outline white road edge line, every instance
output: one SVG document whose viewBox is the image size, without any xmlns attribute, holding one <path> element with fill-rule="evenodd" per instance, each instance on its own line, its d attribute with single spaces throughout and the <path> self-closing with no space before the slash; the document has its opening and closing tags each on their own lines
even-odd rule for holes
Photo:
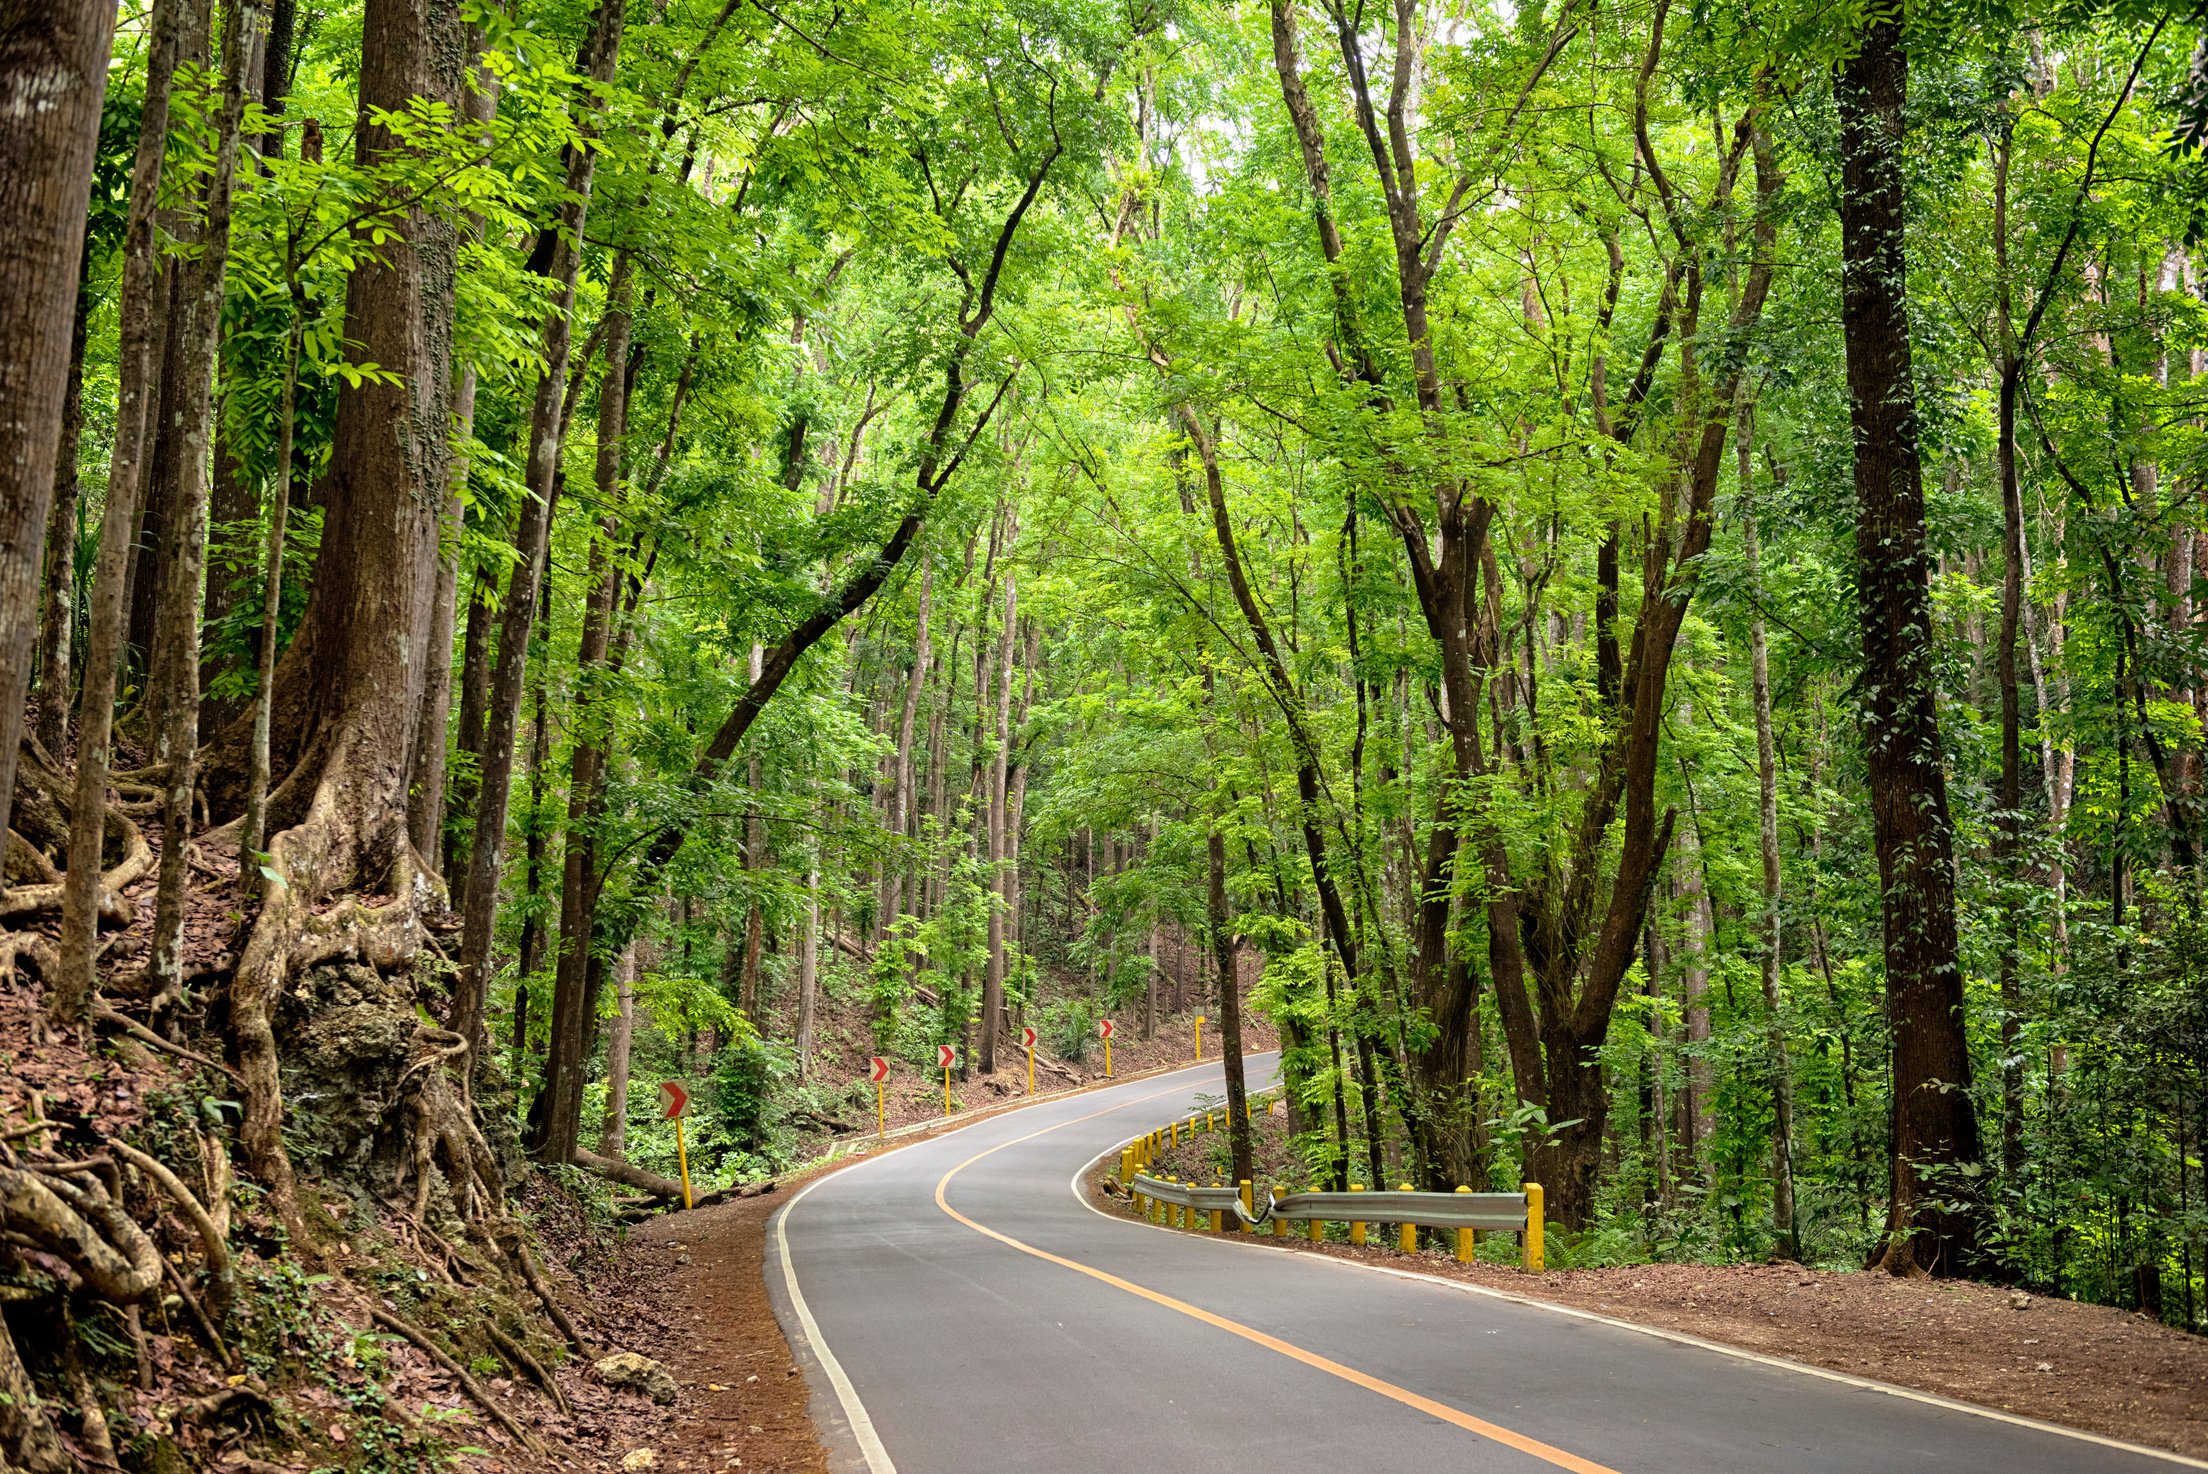
<svg viewBox="0 0 2208 1474">
<path fill-rule="evenodd" d="M 837 1358 L 828 1346 L 799 1287 L 785 1230 L 789 1215 L 810 1191 L 832 1178 L 833 1174 L 816 1178 L 788 1202 L 775 1216 L 776 1246 L 783 1273 L 785 1288 L 810 1349 L 827 1375 L 870 1474 L 895 1474 L 895 1465 L 881 1441 L 862 1402 Z"/>
<path fill-rule="evenodd" d="M 1796 1373 L 2160 1461 L 2184 1468 L 2208 1470 L 2208 1461 L 1909 1388 L 1736 1347 L 1681 1332 L 1640 1324 L 1574 1307 L 1446 1277 L 1307 1252 L 1299 1257 L 1346 1269 L 1371 1272 L 1491 1298 L 1697 1348 L 1784 1371 Z M 1105 1212 L 1090 1199 L 1085 1187 L 1090 1174 L 1121 1147 L 1113 1145 L 1086 1162 L 1071 1178 L 1072 1194 L 1081 1205 L 1106 1220 L 1229 1249 L 1255 1248 L 1293 1255 L 1300 1251 L 1251 1235 L 1234 1238 L 1185 1232 L 1163 1225 Z"/>
<path fill-rule="evenodd" d="M 889 1157 L 887 1153 L 871 1156 L 839 1172 L 816 1177 L 780 1208 L 774 1216 L 775 1243 L 786 1290 L 809 1348 L 827 1375 L 870 1474 L 896 1474 L 896 1468 L 852 1382 L 829 1347 L 798 1285 L 786 1231 L 788 1217 L 811 1191 L 834 1178 Z M 965 1128 L 1015 1115 L 1027 1108 L 1061 1102 L 1087 1094 L 1104 1093 L 1077 1089 L 1055 1093 L 1030 1103 L 976 1117 L 923 1140 L 932 1140 L 961 1133 Z M 1185 1071 L 1170 1070 L 1132 1078 L 1120 1084 L 1153 1083 Z M 1205 1063 L 1185 1067 L 1189 1071 L 1205 1069 Z"/>
</svg>

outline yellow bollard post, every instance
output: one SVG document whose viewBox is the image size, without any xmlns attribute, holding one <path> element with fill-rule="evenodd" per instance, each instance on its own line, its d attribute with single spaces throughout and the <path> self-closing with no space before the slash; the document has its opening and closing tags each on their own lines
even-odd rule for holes
<svg viewBox="0 0 2208 1474">
<path fill-rule="evenodd" d="M 1272 1220 L 1273 1236 L 1277 1239 L 1281 1239 L 1287 1236 L 1286 1220 L 1277 1217 Z M 1275 1183 L 1270 1186 L 1270 1196 L 1276 1200 L 1282 1195 L 1281 1184 Z"/>
<path fill-rule="evenodd" d="M 693 1207 L 693 1197 L 687 1165 L 687 1157 L 681 1115 L 676 1115 L 675 1120 L 679 1163 L 685 1210 Z"/>
<path fill-rule="evenodd" d="M 1417 1250 L 1417 1227 L 1414 1223 L 1404 1222 L 1399 1227 L 1399 1250 L 1406 1254 L 1415 1254 Z M 1399 1190 L 1407 1192 L 1414 1191 L 1415 1187 L 1410 1183 L 1404 1183 Z"/>
<path fill-rule="evenodd" d="M 1120 1165 L 1120 1181 L 1123 1185 L 1131 1181 L 1134 1174 L 1133 1155 L 1132 1146 L 1122 1149 Z"/>
<path fill-rule="evenodd" d="M 1544 1193 L 1541 1184 L 1528 1182 L 1522 1186 L 1527 1202 L 1527 1217 L 1523 1240 L 1523 1259 L 1525 1271 L 1542 1272 L 1544 1268 Z"/>
<path fill-rule="evenodd" d="M 1169 1122 L 1169 1146 L 1175 1148 L 1179 1146 L 1179 1121 Z"/>
<path fill-rule="evenodd" d="M 1210 1231 L 1216 1234 L 1223 1231 L 1223 1214 L 1222 1210 L 1213 1209 L 1208 1211 L 1208 1224 Z M 1216 1177 L 1212 1186 L 1217 1187 L 1223 1185 Z"/>
<path fill-rule="evenodd" d="M 1366 1226 L 1363 1221 L 1353 1220 L 1350 1224 L 1350 1241 L 1353 1246 L 1363 1246 L 1366 1241 Z M 1357 1183 L 1352 1183 L 1349 1190 L 1354 1193 L 1366 1191 L 1365 1185 Z"/>
<path fill-rule="evenodd" d="M 1240 1201 L 1245 1214 L 1254 1214 L 1253 1186 L 1250 1179 L 1240 1179 L 1238 1183 Z M 1238 1219 L 1236 1231 L 1248 1231 L 1248 1224 Z"/>
<path fill-rule="evenodd" d="M 1469 1263 L 1475 1260 L 1475 1230 L 1468 1228 L 1458 1228 L 1455 1235 L 1455 1243 L 1456 1257 L 1459 1262 Z M 1472 1190 L 1467 1186 L 1460 1185 L 1455 1190 L 1457 1194 L 1470 1194 Z"/>
<path fill-rule="evenodd" d="M 1323 1240 L 1323 1222 L 1317 1219 L 1307 1220 L 1307 1236 L 1310 1243 L 1317 1244 Z"/>
</svg>

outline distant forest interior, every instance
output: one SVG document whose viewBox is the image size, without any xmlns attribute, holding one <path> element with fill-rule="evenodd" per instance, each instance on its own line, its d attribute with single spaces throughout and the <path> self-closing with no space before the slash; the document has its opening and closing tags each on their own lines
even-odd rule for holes
<svg viewBox="0 0 2208 1474">
<path fill-rule="evenodd" d="M 679 1206 L 677 1145 L 657 1087 L 681 1081 L 694 1194 L 744 1192 L 878 1126 L 869 1058 L 889 1060 L 888 1126 L 994 1104 L 1053 1089 L 1131 1072 L 1225 1054 L 1236 1176 L 1252 1175 L 1240 1059 L 1279 1049 L 1293 1174 L 1312 1186 L 1544 1187 L 1552 1265 L 1788 1262 L 2019 1285 L 2200 1329 L 2208 1319 L 2208 767 L 2208 35 L 2197 7 L 2101 0 L 2061 7 L 1268 0 L 0 0 L 0 792 L 13 794 L 0 905 L 1 1468 L 64 1469 L 164 1296 L 181 1344 L 285 1346 L 272 1301 L 377 1249 L 522 1315 L 490 1326 L 539 1362 L 581 1347 L 539 1235 Z"/>
</svg>

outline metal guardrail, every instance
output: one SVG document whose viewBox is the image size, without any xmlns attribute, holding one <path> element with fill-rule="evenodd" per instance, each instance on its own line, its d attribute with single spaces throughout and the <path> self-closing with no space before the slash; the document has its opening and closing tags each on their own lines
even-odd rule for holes
<svg viewBox="0 0 2208 1474">
<path fill-rule="evenodd" d="M 1409 1186 L 1369 1193 L 1360 1185 L 1347 1192 L 1267 1192 L 1262 1207 L 1256 1203 L 1251 1183 L 1204 1186 L 1149 1174 L 1144 1169 L 1185 1135 L 1219 1129 L 1221 1112 L 1209 1110 L 1131 1140 L 1122 1148 L 1118 1175 L 1139 1213 L 1170 1226 L 1223 1232 L 1232 1218 L 1235 1231 L 1260 1232 L 1269 1225 L 1275 1237 L 1285 1237 L 1287 1222 L 1305 1223 L 1310 1241 L 1320 1242 L 1326 1222 L 1346 1223 L 1351 1245 L 1364 1245 L 1369 1223 L 1397 1224 L 1403 1252 L 1416 1252 L 1418 1227 L 1454 1230 L 1457 1259 L 1472 1262 L 1477 1235 L 1488 1230 L 1519 1233 L 1524 1268 L 1537 1272 L 1544 1268 L 1544 1195 L 1540 1184 L 1528 1183 L 1522 1193 L 1476 1193 L 1462 1186 L 1452 1193 L 1418 1191 Z"/>
</svg>

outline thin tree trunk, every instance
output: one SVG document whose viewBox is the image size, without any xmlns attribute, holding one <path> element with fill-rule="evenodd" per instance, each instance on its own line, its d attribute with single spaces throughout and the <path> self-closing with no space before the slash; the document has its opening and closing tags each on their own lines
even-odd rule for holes
<svg viewBox="0 0 2208 1474">
<path fill-rule="evenodd" d="M 1237 939 L 1232 933 L 1225 886 L 1224 835 L 1214 823 L 1207 836 L 1207 928 L 1219 981 L 1218 1013 L 1221 1030 L 1232 1173 L 1237 1182 L 1254 1178 L 1253 1151 L 1241 1041 L 1237 965 Z"/>
<path fill-rule="evenodd" d="M 921 559 L 913 664 L 907 680 L 898 722 L 892 777 L 892 790 L 886 826 L 892 847 L 884 863 L 880 903 L 875 928 L 877 947 L 897 922 L 903 902 L 904 861 L 902 849 L 908 830 L 908 812 L 912 805 L 915 775 L 913 754 L 917 715 L 932 661 L 929 626 L 932 610 L 933 560 L 924 547 L 916 552 Z"/>
<path fill-rule="evenodd" d="M 452 776 L 449 810 L 459 813 L 471 813 L 480 778 L 480 757 L 484 741 L 491 667 L 493 625 L 498 613 L 495 583 L 488 569 L 479 566 L 473 578 L 463 645 L 456 747 L 464 760 Z M 445 835 L 443 872 L 449 879 L 464 866 L 472 843 L 473 825 L 453 825 Z"/>
<path fill-rule="evenodd" d="M 471 363 L 460 367 L 454 391 L 453 463 L 441 527 L 439 562 L 420 721 L 415 737 L 408 828 L 416 851 L 449 878 L 449 848 L 439 843 L 446 813 L 449 720 L 455 620 L 465 516 L 464 495 L 471 475 L 471 443 L 478 388 L 476 367 Z M 499 96 L 497 72 L 479 67 L 475 84 L 463 96 L 463 113 L 477 135 L 487 139 Z M 468 235 L 479 239 L 483 229 L 481 216 L 472 216 Z M 471 33 L 471 45 L 480 50 L 481 35 Z"/>
<path fill-rule="evenodd" d="M 97 296 L 81 276 L 71 328 L 69 367 L 64 392 L 56 456 L 54 494 L 46 529 L 44 593 L 38 647 L 36 738 L 56 761 L 65 751 L 72 693 L 72 648 L 77 605 L 75 575 L 80 510 L 79 441 L 81 437 L 84 354 L 89 320 Z M 87 228 L 81 268 L 88 269 L 91 237 Z"/>
<path fill-rule="evenodd" d="M 242 120 L 256 76 L 263 12 L 257 0 L 233 0 L 227 7 L 220 108 L 212 171 L 207 181 L 202 253 L 178 279 L 191 290 L 179 313 L 178 415 L 176 556 L 170 566 L 157 635 L 171 683 L 164 699 L 155 705 L 162 722 L 154 757 L 165 772 L 163 840 L 149 966 L 160 998 L 180 997 L 183 989 L 183 917 L 197 774 L 201 613 L 205 582 L 211 441 L 215 411 L 213 391 Z"/>
<path fill-rule="evenodd" d="M 806 872 L 806 913 L 799 947 L 795 1045 L 798 1078 L 801 1083 L 810 1079 L 814 1038 L 819 966 L 820 910 L 820 868 L 816 849 Z"/>
<path fill-rule="evenodd" d="M 985 798 L 986 850 L 992 896 L 987 933 L 987 955 L 982 1003 L 979 1066 L 984 1074 L 994 1072 L 999 1028 L 1004 1005 L 1005 946 L 1008 887 L 1004 870 L 1007 792 L 1015 635 L 1018 615 L 1018 571 L 1011 565 L 1012 545 L 1017 535 L 1017 508 L 1007 509 L 1004 536 L 1004 601 L 1001 631 L 994 662 L 998 670 L 997 707 Z"/>
<path fill-rule="evenodd" d="M 1759 835 L 1762 865 L 1763 895 L 1761 978 L 1766 1020 L 1766 1053 L 1774 1111 L 1771 1143 L 1774 1230 L 1782 1252 L 1799 1260 L 1800 1248 L 1793 1165 L 1794 1092 L 1780 988 L 1783 961 L 1782 874 L 1778 832 L 1778 781 L 1765 624 L 1761 613 L 1763 597 L 1754 492 L 1752 447 L 1753 409 L 1744 400 L 1736 442 L 1743 508 L 1742 523 L 1747 576 L 1756 611 L 1751 621 L 1752 700 L 1757 737 L 1759 785 Z"/>
<path fill-rule="evenodd" d="M 1842 318 L 1854 435 L 1858 575 L 1865 667 L 1864 740 L 1881 885 L 1894 1098 L 1893 1173 L 1884 1262 L 1892 1272 L 1962 1273 L 1977 1263 L 1977 1225 L 1972 1213 L 1952 1207 L 1964 1184 L 1927 1181 L 1933 1174 L 1969 1169 L 1979 1161 L 1954 898 L 1953 842 L 1937 721 L 1928 555 L 1906 296 L 1906 197 L 1901 158 L 1908 73 L 1902 15 L 1897 7 L 1861 27 L 1857 51 L 1839 67 L 1834 92 L 1841 125 Z"/>
<path fill-rule="evenodd" d="M 626 1161 L 625 1147 L 627 1106 L 635 1015 L 634 981 L 637 973 L 637 951 L 633 943 L 619 959 L 616 969 L 617 1012 L 607 1045 L 607 1086 L 603 1121 L 597 1154 L 615 1161 Z"/>
<path fill-rule="evenodd" d="M 308 304 L 294 265 L 290 272 L 291 324 L 287 339 L 284 382 L 280 402 L 277 453 L 269 491 L 263 563 L 263 603 L 257 657 L 246 805 L 240 840 L 240 888 L 248 900 L 261 894 L 266 843 L 266 809 L 271 773 L 271 714 L 283 578 L 283 555 L 287 534 L 296 420 L 298 372 L 307 320 Z"/>
<path fill-rule="evenodd" d="M 596 480 L 597 498 L 604 513 L 590 546 L 587 602 L 576 660 L 579 688 L 575 706 L 560 914 L 560 925 L 545 1086 L 548 1102 L 538 1154 L 547 1162 L 570 1161 L 580 1129 L 583 1075 L 595 1014 L 597 987 L 593 981 L 593 942 L 600 889 L 597 828 L 604 814 L 611 745 L 605 724 L 610 715 L 602 687 L 624 572 L 614 558 L 620 501 L 619 468 L 627 424 L 627 364 L 631 331 L 630 259 L 626 253 L 617 257 L 606 300 L 605 369 L 600 390 Z"/>
<path fill-rule="evenodd" d="M 571 346 L 576 276 L 598 148 L 582 145 L 572 150 L 549 273 L 555 296 L 543 326 L 544 360 L 532 408 L 525 497 L 515 538 L 519 558 L 508 589 L 491 694 L 472 846 L 462 904 L 462 937 L 450 1026 L 476 1047 L 481 1041 L 518 715 L 526 670 L 527 634 L 544 569 L 559 490 L 565 383 Z M 624 5 L 609 2 L 600 7 L 589 75 L 602 86 L 611 84 L 622 38 Z M 571 1117 L 560 1152 L 572 1151 L 574 1122 Z M 586 93 L 585 113 L 596 112 L 598 93 Z M 622 361 L 607 357 L 609 376 L 619 376 Z M 594 124 L 585 118 L 583 132 L 595 133 Z"/>
<path fill-rule="evenodd" d="M 117 415 L 99 552 L 94 574 L 79 704 L 77 760 L 59 953 L 60 971 L 48 1003 L 56 1021 L 74 1023 L 86 1008 L 93 988 L 94 937 L 98 907 L 114 704 L 121 651 L 127 575 L 155 399 L 153 297 L 159 272 L 154 228 L 173 85 L 183 26 L 184 0 L 157 0 L 149 18 L 150 45 L 139 140 L 130 189 L 118 310 Z M 0 755 L 0 770 L 12 776 L 17 744 L 9 741 Z M 10 137 L 31 146 L 37 130 L 10 130 Z M 105 46 L 97 72 L 105 78 Z M 85 159 L 88 194 L 90 152 Z"/>
</svg>

